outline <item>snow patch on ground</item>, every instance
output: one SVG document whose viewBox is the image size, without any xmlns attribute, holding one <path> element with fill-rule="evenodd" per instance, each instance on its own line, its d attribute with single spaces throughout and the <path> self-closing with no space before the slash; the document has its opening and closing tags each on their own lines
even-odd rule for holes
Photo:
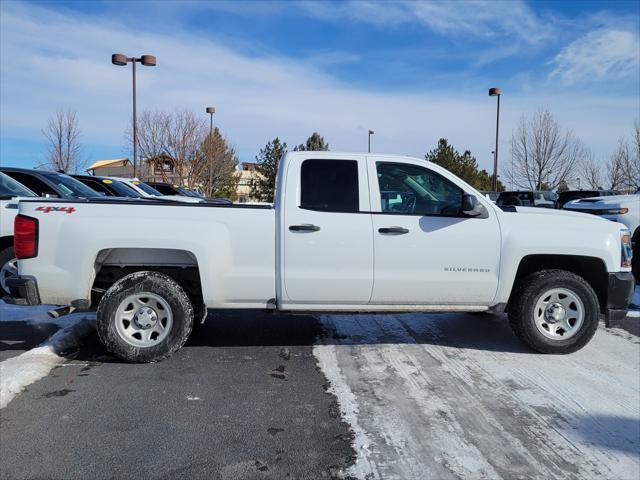
<svg viewBox="0 0 640 480">
<path fill-rule="evenodd" d="M 12 399 L 29 385 L 45 376 L 55 367 L 62 364 L 64 360 L 63 353 L 78 346 L 82 338 L 96 327 L 92 315 L 80 314 L 73 314 L 53 319 L 46 313 L 54 307 L 45 305 L 37 306 L 16 306 L 0 301 L 0 322 L 52 323 L 61 328 L 45 342 L 36 348 L 30 350 L 19 355 L 0 362 L 0 409 L 5 407 Z"/>
<path fill-rule="evenodd" d="M 512 334 L 504 316 L 453 314 L 402 314 L 381 316 L 359 315 L 322 315 L 320 319 L 328 334 L 313 348 L 318 364 L 330 383 L 330 390 L 338 399 L 343 419 L 350 424 L 355 434 L 356 464 L 346 473 L 360 479 L 485 478 L 500 479 L 523 478 L 541 479 L 594 478 L 636 479 L 640 470 L 640 338 L 600 327 L 591 343 L 578 353 L 562 356 L 536 354 L 525 348 Z"/>
</svg>

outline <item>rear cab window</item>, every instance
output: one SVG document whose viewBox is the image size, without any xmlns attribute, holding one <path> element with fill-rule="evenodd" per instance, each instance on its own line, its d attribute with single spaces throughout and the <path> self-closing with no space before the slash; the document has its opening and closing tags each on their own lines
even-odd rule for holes
<svg viewBox="0 0 640 480">
<path fill-rule="evenodd" d="M 358 164 L 357 160 L 318 160 L 310 159 L 302 161 L 300 177 L 300 208 L 310 210 L 332 212 L 354 213 L 359 211 L 359 192 Z"/>
</svg>

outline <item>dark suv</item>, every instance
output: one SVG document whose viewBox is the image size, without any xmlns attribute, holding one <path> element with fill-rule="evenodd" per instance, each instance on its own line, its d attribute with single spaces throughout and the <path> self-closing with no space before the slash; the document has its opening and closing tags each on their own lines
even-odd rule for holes
<svg viewBox="0 0 640 480">
<path fill-rule="evenodd" d="M 562 209 L 567 202 L 578 199 L 585 198 L 597 197 L 602 196 L 610 196 L 618 194 L 618 192 L 601 190 L 567 190 L 560 193 L 555 203 L 555 208 Z"/>
<path fill-rule="evenodd" d="M 102 198 L 102 195 L 75 179 L 65 174 L 48 171 L 36 170 L 8 167 L 0 167 L 0 172 L 4 173 L 20 183 L 41 197 L 66 198 L 64 199 L 81 198 Z"/>
<path fill-rule="evenodd" d="M 117 180 L 97 176 L 83 175 L 72 175 L 72 177 L 98 192 L 102 192 L 106 197 L 112 197 L 141 198 L 141 195 L 124 183 Z"/>
</svg>

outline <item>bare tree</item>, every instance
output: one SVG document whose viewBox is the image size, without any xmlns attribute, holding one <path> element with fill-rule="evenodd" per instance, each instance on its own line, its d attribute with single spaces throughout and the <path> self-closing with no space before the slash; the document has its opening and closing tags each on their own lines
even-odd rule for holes
<svg viewBox="0 0 640 480">
<path fill-rule="evenodd" d="M 580 141 L 575 138 L 570 131 L 562 129 L 548 110 L 539 110 L 530 121 L 524 115 L 512 137 L 512 161 L 507 170 L 506 175 L 509 182 L 518 188 L 523 188 L 535 190 L 544 188 L 551 189 L 557 188 L 560 184 L 568 179 L 577 167 L 578 163 L 585 155 L 585 150 Z"/>
<path fill-rule="evenodd" d="M 628 170 L 629 149 L 625 139 L 620 139 L 617 149 L 609 158 L 606 166 L 607 172 L 606 172 L 608 188 L 612 190 L 615 190 L 627 188 L 629 183 L 627 170 Z"/>
<path fill-rule="evenodd" d="M 636 121 L 634 124 L 634 129 L 633 136 L 631 140 L 631 145 L 626 147 L 625 167 L 627 178 L 626 186 L 630 189 L 636 189 L 640 187 L 640 122 Z"/>
<path fill-rule="evenodd" d="M 590 153 L 587 153 L 579 163 L 579 168 L 581 172 L 581 176 L 584 180 L 588 188 L 596 190 L 603 188 L 604 182 L 604 178 L 602 165 L 595 161 L 593 157 Z"/>
<path fill-rule="evenodd" d="M 146 111 L 140 116 L 138 123 L 138 150 L 142 159 L 155 171 L 159 172 L 165 181 L 167 177 L 160 163 L 166 161 L 172 162 L 173 170 L 173 177 L 176 182 L 191 188 L 203 185 L 209 195 L 233 196 L 235 192 L 235 169 L 238 162 L 233 149 L 228 146 L 226 139 L 222 136 L 217 128 L 210 132 L 205 120 L 186 110 L 179 110 L 174 112 Z M 128 129 L 126 136 L 131 140 L 131 133 Z"/>
<path fill-rule="evenodd" d="M 45 162 L 40 166 L 48 169 L 68 173 L 77 173 L 83 166 L 80 139 L 81 134 L 77 117 L 76 112 L 69 110 L 65 111 L 59 110 L 49 119 L 47 127 L 41 131 L 48 141 L 48 148 Z"/>
</svg>

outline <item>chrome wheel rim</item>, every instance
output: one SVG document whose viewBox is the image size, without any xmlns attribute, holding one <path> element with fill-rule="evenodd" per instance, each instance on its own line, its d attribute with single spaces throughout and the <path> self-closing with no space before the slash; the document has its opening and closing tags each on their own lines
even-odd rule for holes
<svg viewBox="0 0 640 480">
<path fill-rule="evenodd" d="M 585 314 L 584 305 L 579 296 L 570 290 L 561 288 L 554 288 L 543 293 L 539 298 L 536 304 L 534 312 L 535 323 L 538 331 L 548 338 L 554 340 L 565 340 L 574 336 L 580 329 L 584 322 Z"/>
<path fill-rule="evenodd" d="M 159 345 L 166 337 L 171 329 L 173 321 L 171 309 L 167 301 L 158 295 L 148 292 L 141 292 L 127 296 L 120 304 L 115 315 L 115 321 L 116 331 L 123 340 L 132 346 L 145 348 Z"/>
<path fill-rule="evenodd" d="M 0 269 L 0 286 L 4 291 L 9 292 L 9 290 L 6 281 L 10 278 L 16 277 L 18 274 L 18 258 L 13 258 L 5 263 Z"/>
</svg>

